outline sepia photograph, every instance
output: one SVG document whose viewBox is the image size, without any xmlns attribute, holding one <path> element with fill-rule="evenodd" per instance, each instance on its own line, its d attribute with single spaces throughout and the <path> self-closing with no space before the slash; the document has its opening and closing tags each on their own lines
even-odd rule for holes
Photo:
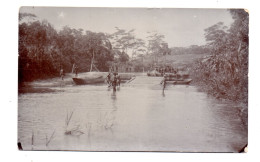
<svg viewBox="0 0 260 162">
<path fill-rule="evenodd" d="M 17 146 L 19 150 L 34 151 L 48 151 L 133 152 L 147 152 L 238 153 L 247 152 L 248 140 L 248 88 L 249 44 L 249 11 L 242 8 L 231 9 L 223 8 L 161 8 L 115 7 L 43 7 L 24 6 L 19 8 L 18 33 L 18 89 Z"/>
</svg>

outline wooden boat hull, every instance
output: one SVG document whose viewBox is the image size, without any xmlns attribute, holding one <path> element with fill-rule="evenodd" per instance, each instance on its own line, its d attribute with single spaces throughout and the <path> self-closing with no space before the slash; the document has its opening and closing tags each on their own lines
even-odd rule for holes
<svg viewBox="0 0 260 162">
<path fill-rule="evenodd" d="M 108 74 L 107 72 L 88 72 L 80 75 L 83 77 L 78 77 L 72 78 L 75 84 L 78 85 L 95 84 L 105 83 L 106 82 L 106 78 Z M 120 74 L 118 75 L 120 75 L 121 83 L 124 83 L 130 80 L 134 77 L 136 77 L 132 74 L 122 73 Z"/>
<path fill-rule="evenodd" d="M 132 74 L 124 73 L 119 73 L 119 75 L 122 82 L 122 80 L 126 81 L 130 80 L 134 77 L 136 77 Z"/>
<path fill-rule="evenodd" d="M 102 77 L 93 79 L 85 78 L 72 78 L 75 84 L 79 85 L 92 84 L 104 83 L 105 79 Z"/>
<path fill-rule="evenodd" d="M 183 79 L 185 80 L 180 80 L 170 81 L 166 81 L 166 83 L 168 83 L 178 85 L 187 85 L 191 83 L 192 79 Z"/>
</svg>

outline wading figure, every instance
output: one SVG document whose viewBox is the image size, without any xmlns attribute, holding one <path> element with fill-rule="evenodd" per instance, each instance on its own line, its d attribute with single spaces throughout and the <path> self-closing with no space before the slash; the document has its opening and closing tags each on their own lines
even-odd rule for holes
<svg viewBox="0 0 260 162">
<path fill-rule="evenodd" d="M 117 75 L 117 86 L 121 87 L 120 86 L 121 80 L 120 75 Z"/>
<path fill-rule="evenodd" d="M 164 77 L 161 83 L 162 83 L 163 89 L 163 93 L 166 86 L 166 75 L 164 75 Z"/>
<path fill-rule="evenodd" d="M 60 70 L 60 76 L 63 81 L 64 78 L 64 71 L 62 67 Z"/>
<path fill-rule="evenodd" d="M 113 91 L 116 91 L 117 81 L 117 75 L 116 77 L 117 73 L 114 73 L 113 80 L 112 81 Z"/>
<path fill-rule="evenodd" d="M 78 75 L 78 66 L 76 64 L 74 69 L 75 75 L 76 78 Z"/>
<path fill-rule="evenodd" d="M 106 80 L 109 88 L 111 85 L 111 74 L 109 72 L 106 78 Z"/>
</svg>

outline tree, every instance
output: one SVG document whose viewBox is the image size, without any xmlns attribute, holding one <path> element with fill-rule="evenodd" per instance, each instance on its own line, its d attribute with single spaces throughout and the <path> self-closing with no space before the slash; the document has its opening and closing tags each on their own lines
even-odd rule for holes
<svg viewBox="0 0 260 162">
<path fill-rule="evenodd" d="M 132 29 L 128 31 L 127 31 L 123 29 L 121 29 L 117 27 L 115 27 L 117 31 L 110 36 L 114 41 L 114 48 L 117 49 L 121 50 L 121 52 L 123 52 L 128 53 L 128 49 L 131 48 L 133 48 L 135 44 L 135 37 L 133 33 L 134 31 L 134 29 Z"/>
<path fill-rule="evenodd" d="M 155 33 L 157 32 L 153 33 L 148 32 L 150 35 L 146 38 L 148 38 L 148 53 L 154 57 L 154 62 L 157 63 L 158 63 L 158 57 L 163 54 L 164 50 L 166 50 L 166 44 L 163 40 L 165 36 L 161 34 Z"/>
<path fill-rule="evenodd" d="M 99 70 L 108 70 L 109 66 L 107 62 L 113 60 L 113 56 L 111 50 L 112 50 L 112 46 L 110 42 L 104 33 L 101 33 L 87 32 L 85 39 L 86 43 L 87 41 L 87 46 L 88 52 L 91 56 L 90 72 L 93 68 L 93 64 L 96 63 Z M 94 61 L 95 59 L 95 63 Z"/>
<path fill-rule="evenodd" d="M 57 35 L 57 33 L 51 25 L 46 21 L 35 21 L 28 23 L 20 23 L 19 26 L 19 81 L 27 80 L 31 80 L 40 77 L 44 77 L 47 75 L 52 75 L 56 72 L 52 62 L 54 55 L 53 51 L 55 44 L 55 38 Z"/>
<path fill-rule="evenodd" d="M 229 29 L 220 22 L 206 29 L 205 30 L 205 37 L 208 43 L 208 47 L 212 50 L 210 50 L 211 55 L 199 62 L 195 68 L 194 74 L 196 74 L 195 79 L 197 78 L 199 82 L 203 82 L 203 85 L 206 85 L 210 91 L 210 92 L 219 97 L 223 97 L 234 100 L 238 100 L 247 102 L 248 80 L 248 18 L 248 13 L 243 10 L 239 9 L 233 9 L 229 10 L 234 20 L 234 21 Z"/>
<path fill-rule="evenodd" d="M 228 29 L 226 25 L 225 27 L 223 22 L 220 22 L 204 30 L 205 32 L 205 36 L 207 43 L 208 41 L 207 45 L 213 50 L 212 53 L 220 53 L 227 48 L 226 43 L 226 42 L 228 38 Z"/>
<path fill-rule="evenodd" d="M 96 33 L 89 31 L 83 34 L 83 29 L 73 29 L 67 26 L 64 27 L 61 31 L 57 32 L 52 26 L 52 25 L 45 20 L 41 21 L 21 21 L 27 17 L 35 17 L 31 14 L 20 14 L 19 23 L 19 64 L 19 82 L 28 81 L 33 81 L 31 80 L 56 76 L 58 75 L 61 67 L 67 72 L 70 72 L 74 63 L 78 63 L 79 71 L 87 71 L 87 69 L 91 69 L 91 65 L 95 64 L 98 69 L 102 71 L 108 71 L 109 66 L 108 62 L 113 60 L 112 46 L 106 35 L 103 33 Z"/>
<path fill-rule="evenodd" d="M 145 44 L 145 41 L 141 39 L 135 39 L 134 42 L 133 46 L 132 59 L 137 56 L 139 55 L 143 55 L 145 54 L 147 50 L 145 49 L 147 48 Z"/>
</svg>

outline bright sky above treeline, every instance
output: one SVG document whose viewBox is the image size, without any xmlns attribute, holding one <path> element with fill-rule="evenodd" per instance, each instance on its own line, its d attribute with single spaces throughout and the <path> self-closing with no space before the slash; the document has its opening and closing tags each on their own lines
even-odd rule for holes
<svg viewBox="0 0 260 162">
<path fill-rule="evenodd" d="M 205 45 L 204 30 L 207 28 L 219 22 L 224 22 L 225 25 L 229 27 L 233 20 L 228 10 L 224 9 L 183 9 L 165 8 L 161 9 L 157 8 L 92 8 L 48 7 L 20 7 L 20 13 L 31 13 L 36 15 L 41 20 L 46 20 L 53 25 L 54 29 L 60 30 L 65 26 L 77 29 L 81 28 L 85 31 L 88 30 L 94 32 L 102 32 L 111 34 L 116 31 L 115 27 L 128 30 L 135 29 L 135 34 L 137 38 L 141 38 L 145 40 L 148 35 L 148 32 L 153 32 L 155 31 L 161 34 L 165 35 L 165 40 L 169 45 L 169 47 L 186 47 L 192 45 Z"/>
</svg>

